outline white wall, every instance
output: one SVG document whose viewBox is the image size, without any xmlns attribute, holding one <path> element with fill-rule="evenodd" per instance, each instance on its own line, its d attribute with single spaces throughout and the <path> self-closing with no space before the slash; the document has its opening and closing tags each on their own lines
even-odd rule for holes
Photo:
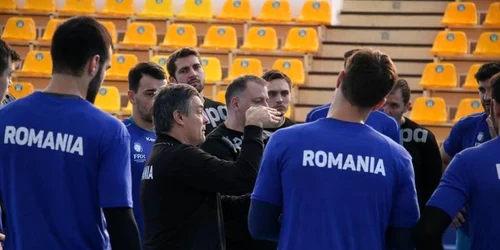
<svg viewBox="0 0 500 250">
<path fill-rule="evenodd" d="M 338 24 L 337 17 L 340 12 L 342 5 L 343 0 L 328 0 L 331 5 L 333 10 L 332 17 L 332 24 Z M 301 9 L 303 4 L 307 0 L 289 0 L 291 3 L 291 8 L 292 16 L 295 17 L 299 15 Z M 257 16 L 265 0 L 251 0 L 253 11 L 253 15 Z M 212 3 L 215 13 L 219 13 L 225 1 L 226 0 L 212 0 Z M 184 3 L 184 0 L 173 0 L 174 4 L 174 13 L 180 12 Z M 136 10 L 140 10 L 146 0 L 134 0 Z M 106 0 L 95 0 L 97 9 L 100 10 L 103 6 Z M 66 0 L 56 0 L 58 7 L 62 6 Z M 18 5 L 21 6 L 24 4 L 25 0 L 18 0 Z"/>
</svg>

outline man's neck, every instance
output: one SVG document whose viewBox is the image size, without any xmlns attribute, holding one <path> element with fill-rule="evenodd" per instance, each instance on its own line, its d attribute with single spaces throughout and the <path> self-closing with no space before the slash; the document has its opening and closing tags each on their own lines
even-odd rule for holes
<svg viewBox="0 0 500 250">
<path fill-rule="evenodd" d="M 132 117 L 134 123 L 139 127 L 145 130 L 150 131 L 152 132 L 154 127 L 153 123 L 145 121 L 141 118 L 140 117 L 136 112 L 133 112 Z"/>
<path fill-rule="evenodd" d="M 228 119 L 224 122 L 225 126 L 229 129 L 243 133 L 244 131 L 245 124 L 237 121 L 237 119 L 234 119 L 233 116 L 228 116 Z"/>
<path fill-rule="evenodd" d="M 399 120 L 399 125 L 403 125 L 405 123 L 406 119 L 403 115 Z"/>
<path fill-rule="evenodd" d="M 361 110 L 357 107 L 348 102 L 340 93 L 336 93 L 329 110 L 327 117 L 332 118 L 343 121 L 355 123 L 359 123 L 364 124 L 367 118 L 371 111 L 369 110 Z"/>
<path fill-rule="evenodd" d="M 71 95 L 78 96 L 84 99 L 86 98 L 87 87 L 80 82 L 78 78 L 69 75 L 57 74 L 53 74 L 51 78 L 50 82 L 48 86 L 44 91 L 44 92 L 60 94 L 67 95 Z"/>
</svg>

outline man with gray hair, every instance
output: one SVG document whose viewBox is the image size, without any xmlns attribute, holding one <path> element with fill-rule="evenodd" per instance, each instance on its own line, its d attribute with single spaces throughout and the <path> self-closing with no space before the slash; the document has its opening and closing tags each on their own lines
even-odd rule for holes
<svg viewBox="0 0 500 250">
<path fill-rule="evenodd" d="M 8 93 L 8 89 L 11 84 L 11 75 L 15 69 L 15 63 L 20 60 L 19 54 L 10 47 L 5 41 L 0 39 L 0 107 L 16 99 Z"/>
<path fill-rule="evenodd" d="M 205 126 L 208 121 L 203 112 L 204 107 L 202 97 L 194 87 L 186 84 L 175 84 L 160 88 L 156 95 L 153 106 L 153 116 L 154 126 L 157 137 L 142 176 L 141 202 L 145 225 L 144 249 L 187 249 L 198 250 L 225 249 L 223 217 L 220 202 L 220 194 L 242 195 L 251 192 L 256 179 L 263 151 L 262 127 L 275 126 L 280 122 L 279 112 L 264 106 L 252 106 L 245 113 L 244 139 L 242 140 L 240 157 L 234 162 L 222 160 L 205 152 L 197 146 L 205 141 Z"/>
</svg>

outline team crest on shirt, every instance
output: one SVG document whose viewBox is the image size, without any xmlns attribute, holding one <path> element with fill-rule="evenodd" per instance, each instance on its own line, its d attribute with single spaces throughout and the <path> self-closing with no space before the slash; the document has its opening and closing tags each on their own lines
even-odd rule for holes
<svg viewBox="0 0 500 250">
<path fill-rule="evenodd" d="M 141 153 L 139 152 L 143 152 L 143 148 L 141 144 L 137 142 L 135 143 L 134 144 L 134 149 L 135 151 Z"/>
<path fill-rule="evenodd" d="M 484 133 L 483 132 L 479 132 L 477 136 L 477 138 L 478 142 L 482 142 L 484 139 Z"/>
</svg>

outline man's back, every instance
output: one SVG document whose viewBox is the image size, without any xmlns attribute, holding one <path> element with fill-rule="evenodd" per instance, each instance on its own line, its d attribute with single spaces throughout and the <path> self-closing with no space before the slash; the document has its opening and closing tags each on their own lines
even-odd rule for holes
<svg viewBox="0 0 500 250">
<path fill-rule="evenodd" d="M 392 118 L 383 112 L 377 110 L 372 112 L 371 112 L 367 119 L 365 123 L 370 126 L 377 131 L 389 137 L 395 141 L 395 142 L 399 143 L 401 142 L 400 137 L 399 126 L 397 122 Z M 323 118 L 327 116 L 330 104 L 325 104 L 327 105 L 320 106 L 313 109 L 309 112 L 306 118 L 306 122 L 311 122 Z"/>
<path fill-rule="evenodd" d="M 6 242 L 6 249 L 110 249 L 109 239 L 106 229 L 106 224 L 101 208 L 106 207 L 131 207 L 130 184 L 125 176 L 130 174 L 128 154 L 120 156 L 124 151 L 119 149 L 128 148 L 129 136 L 123 124 L 116 119 L 100 111 L 88 102 L 78 97 L 37 92 L 0 109 L 0 186 L 0 192 L 7 215 L 8 236 Z"/>
<path fill-rule="evenodd" d="M 415 225 L 419 215 L 413 179 L 413 171 L 409 154 L 403 148 L 366 125 L 346 122 L 330 118 L 279 130 L 275 133 L 268 144 L 252 199 L 283 206 L 283 214 L 279 241 L 279 249 L 321 249 L 384 250 L 386 230 L 390 227 L 410 227 Z M 282 199 L 278 194 L 282 188 Z M 302 141 L 298 145 L 293 141 Z M 277 165 L 279 169 L 270 169 Z M 282 176 L 273 179 L 275 175 Z"/>
</svg>

